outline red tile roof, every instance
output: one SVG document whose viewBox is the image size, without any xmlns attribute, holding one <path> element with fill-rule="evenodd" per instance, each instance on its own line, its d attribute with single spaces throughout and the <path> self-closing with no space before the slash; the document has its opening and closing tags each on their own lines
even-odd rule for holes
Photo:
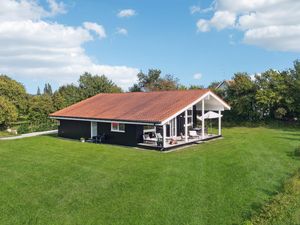
<svg viewBox="0 0 300 225">
<path fill-rule="evenodd" d="M 208 92 L 209 92 L 208 88 L 201 90 L 181 90 L 171 91 L 149 92 L 114 93 L 102 93 L 87 99 L 51 114 L 50 117 L 64 117 L 79 118 L 92 119 L 107 120 L 128 121 L 151 122 L 155 123 L 163 121 L 176 113 L 192 103 Z"/>
</svg>

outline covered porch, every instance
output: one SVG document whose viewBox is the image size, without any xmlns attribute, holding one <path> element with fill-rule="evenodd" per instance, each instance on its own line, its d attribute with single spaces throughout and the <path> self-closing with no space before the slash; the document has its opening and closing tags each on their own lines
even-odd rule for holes
<svg viewBox="0 0 300 225">
<path fill-rule="evenodd" d="M 230 107 L 213 93 L 209 92 L 209 93 L 174 115 L 168 118 L 160 124 L 157 124 L 153 126 L 144 126 L 142 142 L 137 144 L 139 147 L 160 149 L 160 150 L 164 150 L 184 145 L 195 143 L 200 143 L 204 141 L 220 137 L 222 136 L 222 112 Z"/>
</svg>

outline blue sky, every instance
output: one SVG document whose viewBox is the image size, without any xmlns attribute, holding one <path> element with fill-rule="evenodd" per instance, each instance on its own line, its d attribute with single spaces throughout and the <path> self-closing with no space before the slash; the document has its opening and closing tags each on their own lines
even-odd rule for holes
<svg viewBox="0 0 300 225">
<path fill-rule="evenodd" d="M 231 7 L 230 0 L 204 1 L 125 1 L 72 1 L 68 0 L 60 1 L 32 1 L 28 1 L 29 6 L 19 5 L 17 0 L 8 0 L 2 4 L 16 3 L 9 13 L 24 12 L 24 16 L 18 17 L 13 16 L 0 20 L 0 46 L 9 47 L 6 43 L 24 43 L 23 36 L 13 38 L 11 42 L 6 38 L 1 38 L 1 27 L 5 23 L 13 23 L 16 27 L 22 22 L 20 32 L 34 33 L 26 39 L 26 45 L 20 44 L 20 49 L 34 48 L 35 42 L 44 52 L 24 53 L 20 58 L 20 52 L 11 50 L 9 56 L 16 64 L 7 60 L 0 60 L 0 66 L 5 69 L 1 73 L 5 73 L 23 82 L 29 92 L 35 93 L 38 86 L 43 87 L 45 82 L 50 82 L 55 89 L 60 85 L 65 83 L 74 82 L 78 79 L 81 70 L 88 71 L 90 67 L 92 73 L 104 73 L 114 81 L 125 89 L 133 83 L 136 71 L 141 70 L 145 72 L 150 68 L 161 69 L 163 74 L 172 74 L 180 79 L 181 84 L 196 84 L 207 85 L 211 82 L 226 79 L 230 79 L 235 72 L 241 72 L 258 73 L 271 68 L 281 70 L 291 67 L 294 60 L 299 58 L 299 51 L 293 38 L 282 35 L 277 39 L 266 35 L 266 30 L 293 27 L 298 26 L 299 20 L 289 21 L 285 24 L 271 24 L 257 25 L 255 19 L 260 22 L 268 16 L 259 16 L 274 13 L 270 10 L 273 5 L 258 5 L 256 9 L 249 5 L 251 1 L 243 0 L 238 9 Z M 49 30 L 53 33 L 58 32 L 58 40 L 52 42 L 47 38 Z M 82 24 L 86 22 L 96 24 L 102 28 L 96 31 Z M 122 17 L 118 16 L 121 11 L 131 9 L 134 15 Z M 255 18 L 248 21 L 249 15 L 252 11 L 256 12 Z M 71 33 L 64 38 L 64 30 L 73 29 Z M 35 59 L 42 55 L 46 59 L 42 62 Z M 68 58 L 69 53 L 75 57 L 71 63 Z M 292 1 L 287 0 L 286 4 L 292 5 Z M 58 55 L 52 55 L 54 48 Z M 75 44 L 77 35 L 81 36 Z M 297 32 L 293 35 L 299 39 Z M 63 40 L 60 45 L 60 34 Z M 46 65 L 48 59 L 51 66 Z M 5 32 L 11 32 L 8 27 Z M 76 48 L 76 54 L 71 52 Z M 24 28 L 25 22 L 29 27 Z M 29 17 L 25 11 L 31 13 Z M 38 28 L 32 30 L 30 26 Z M 70 44 L 70 48 L 63 47 Z M 59 62 L 62 57 L 64 63 Z M 194 13 L 190 12 L 193 6 Z M 33 21 L 28 25 L 28 20 Z M 30 46 L 27 42 L 30 38 Z M 106 65 L 105 69 L 100 65 Z M 30 67 L 35 68 L 33 72 Z"/>
</svg>

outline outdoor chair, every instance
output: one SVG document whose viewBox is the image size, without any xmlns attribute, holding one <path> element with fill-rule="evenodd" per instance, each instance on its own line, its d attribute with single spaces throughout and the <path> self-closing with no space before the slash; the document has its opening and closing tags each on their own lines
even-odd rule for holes
<svg viewBox="0 0 300 225">
<path fill-rule="evenodd" d="M 151 144 L 157 142 L 157 137 L 150 137 L 149 134 L 144 134 L 143 136 L 143 140 L 146 144 L 147 143 Z"/>
<path fill-rule="evenodd" d="M 196 138 L 199 138 L 199 134 L 198 136 L 197 131 L 193 130 L 190 130 L 189 133 L 189 137 L 194 138 L 192 139 Z"/>
</svg>

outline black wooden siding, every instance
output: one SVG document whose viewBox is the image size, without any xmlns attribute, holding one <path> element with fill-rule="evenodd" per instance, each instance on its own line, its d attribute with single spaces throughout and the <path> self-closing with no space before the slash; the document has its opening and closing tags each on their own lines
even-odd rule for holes
<svg viewBox="0 0 300 225">
<path fill-rule="evenodd" d="M 97 126 L 98 135 L 106 134 L 105 135 L 104 143 L 124 145 L 131 146 L 136 146 L 138 142 L 142 142 L 143 129 L 143 125 L 125 124 L 125 132 L 111 132 L 111 123 L 99 123 L 98 121 Z M 78 139 L 78 140 L 82 137 L 86 139 L 91 138 L 91 122 L 87 121 L 65 120 L 60 120 L 60 125 L 58 129 L 58 135 L 61 137 L 73 139 Z"/>
<path fill-rule="evenodd" d="M 144 141 L 142 140 L 143 130 L 143 125 L 127 124 L 125 124 L 125 132 L 115 132 L 111 131 L 111 123 L 97 123 L 98 127 L 98 135 L 101 134 L 105 134 L 105 138 L 104 142 L 106 143 L 113 144 L 125 145 L 130 146 L 136 146 L 137 144 L 138 143 Z"/>
<path fill-rule="evenodd" d="M 66 138 L 75 139 L 80 139 L 81 137 L 86 138 L 84 139 L 90 138 L 91 133 L 91 126 L 89 121 L 85 121 L 65 120 L 60 120 L 60 124 L 58 130 L 58 136 Z"/>
</svg>

